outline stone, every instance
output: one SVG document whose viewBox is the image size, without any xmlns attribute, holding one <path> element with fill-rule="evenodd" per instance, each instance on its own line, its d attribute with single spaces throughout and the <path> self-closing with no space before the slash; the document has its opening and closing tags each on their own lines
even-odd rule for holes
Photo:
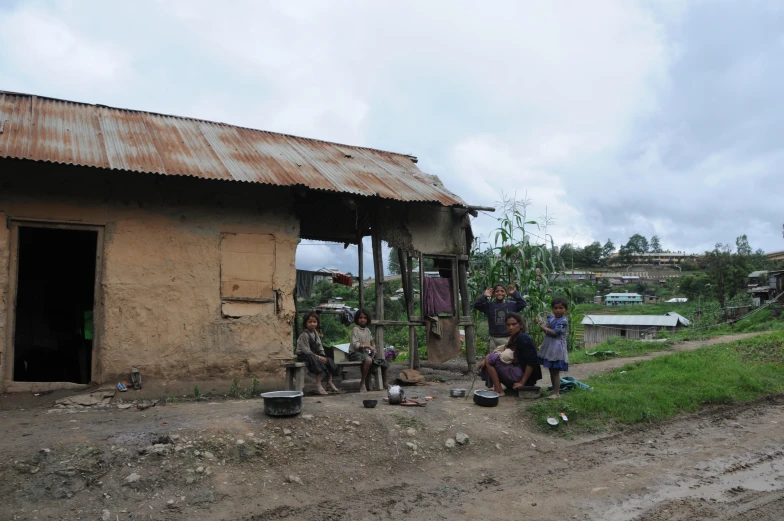
<svg viewBox="0 0 784 521">
<path fill-rule="evenodd" d="M 243 445 L 245 442 L 245 440 L 241 439 L 237 439 L 236 442 L 237 445 Z"/>
<path fill-rule="evenodd" d="M 412 437 L 416 435 L 416 431 L 414 428 L 410 427 L 406 429 L 406 434 L 410 437 Z"/>
<path fill-rule="evenodd" d="M 355 420 L 351 422 L 353 423 L 351 424 L 358 426 L 360 425 L 360 422 Z"/>
<path fill-rule="evenodd" d="M 138 474 L 136 473 L 132 473 L 126 477 L 124 481 L 127 483 L 133 483 L 138 482 L 141 478 L 142 477 Z"/>
<path fill-rule="evenodd" d="M 288 436 L 292 434 L 292 431 L 290 429 L 286 428 L 283 429 L 283 434 L 284 436 Z"/>
<path fill-rule="evenodd" d="M 207 451 L 206 451 L 202 453 L 204 454 L 203 455 L 206 459 L 213 460 L 215 459 L 215 457 L 211 452 Z"/>
<path fill-rule="evenodd" d="M 470 443 L 470 439 L 468 435 L 466 433 L 460 432 L 456 435 L 455 439 L 458 444 L 463 445 Z"/>
<path fill-rule="evenodd" d="M 44 448 L 39 451 L 44 454 L 48 454 L 52 451 L 48 448 Z"/>
<path fill-rule="evenodd" d="M 448 448 L 454 448 L 456 445 L 456 440 L 452 438 L 448 438 L 445 443 L 445 447 Z"/>
<path fill-rule="evenodd" d="M 501 451 L 502 449 L 502 447 L 500 443 L 497 443 L 499 444 L 495 444 L 497 445 L 495 446 L 497 450 Z"/>
<path fill-rule="evenodd" d="M 300 485 L 304 485 L 303 481 L 298 476 L 290 475 L 286 479 L 291 483 L 295 483 Z"/>
<path fill-rule="evenodd" d="M 406 442 L 406 446 L 410 449 L 414 451 L 418 450 L 417 449 L 417 445 L 414 443 L 410 442 Z"/>
<path fill-rule="evenodd" d="M 204 471 L 204 467 L 200 466 L 196 468 L 196 473 L 203 473 Z"/>
<path fill-rule="evenodd" d="M 308 421 L 312 421 L 313 419 L 313 415 L 311 414 L 305 414 L 301 416 L 304 420 Z"/>
<path fill-rule="evenodd" d="M 107 509 L 103 509 L 102 512 L 101 517 L 102 521 L 109 521 L 111 517 L 111 512 Z"/>
</svg>

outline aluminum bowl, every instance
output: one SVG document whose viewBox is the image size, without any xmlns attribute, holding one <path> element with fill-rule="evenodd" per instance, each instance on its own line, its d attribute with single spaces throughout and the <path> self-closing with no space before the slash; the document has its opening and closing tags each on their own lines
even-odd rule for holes
<svg viewBox="0 0 784 521">
<path fill-rule="evenodd" d="M 300 413 L 303 405 L 302 402 L 303 393 L 299 391 L 277 391 L 260 394 L 264 400 L 264 413 L 270 416 L 292 416 Z"/>
<path fill-rule="evenodd" d="M 449 393 L 450 397 L 456 398 L 461 397 L 465 397 L 467 393 L 468 390 L 465 388 L 452 388 L 454 389 L 449 389 Z"/>
</svg>

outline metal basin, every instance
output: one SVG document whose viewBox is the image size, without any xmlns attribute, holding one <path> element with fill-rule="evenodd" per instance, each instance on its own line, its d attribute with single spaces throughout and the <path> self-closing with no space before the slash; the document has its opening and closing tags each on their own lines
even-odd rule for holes
<svg viewBox="0 0 784 521">
<path fill-rule="evenodd" d="M 270 416 L 291 416 L 299 414 L 302 409 L 302 401 L 303 393 L 299 391 L 277 391 L 260 394 L 264 400 L 264 413 Z"/>
<path fill-rule="evenodd" d="M 499 401 L 499 396 L 497 392 L 486 390 L 475 390 L 474 393 L 473 400 L 475 404 L 485 407 L 494 407 L 498 405 Z"/>
<path fill-rule="evenodd" d="M 461 397 L 465 397 L 466 395 L 468 390 L 465 388 L 454 388 L 449 390 L 449 393 L 450 397 L 456 398 Z"/>
</svg>

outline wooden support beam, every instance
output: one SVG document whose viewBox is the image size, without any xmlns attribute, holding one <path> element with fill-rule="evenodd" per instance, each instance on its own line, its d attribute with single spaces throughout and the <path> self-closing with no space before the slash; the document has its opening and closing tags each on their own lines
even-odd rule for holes
<svg viewBox="0 0 784 521">
<path fill-rule="evenodd" d="M 425 322 L 417 320 L 413 321 L 406 321 L 384 320 L 374 320 L 372 324 L 376 324 L 389 327 L 392 326 L 398 327 L 399 326 L 424 326 Z"/>
<path fill-rule="evenodd" d="M 364 266 L 363 243 L 361 235 L 358 239 L 358 272 L 359 284 L 358 288 L 359 300 L 359 309 L 365 309 L 364 288 Z"/>
<path fill-rule="evenodd" d="M 418 341 L 416 335 L 416 331 L 412 328 L 410 328 L 409 333 L 410 348 L 409 349 L 409 367 L 413 369 L 420 369 L 420 364 L 418 347 Z M 425 320 L 423 298 L 424 300 L 424 257 L 420 252 L 419 257 L 420 296 L 420 318 L 425 325 L 425 327 L 428 327 L 427 321 Z M 409 318 L 413 313 L 413 309 L 409 314 Z"/>
<path fill-rule="evenodd" d="M 467 262 L 460 261 L 458 265 L 459 277 L 459 288 L 462 300 L 462 316 L 460 322 L 462 322 L 466 317 L 470 318 L 471 312 L 471 300 L 468 292 L 467 277 Z M 472 321 L 465 324 L 466 354 L 466 358 L 469 372 L 475 371 L 476 353 L 476 336 L 475 327 Z"/>
<path fill-rule="evenodd" d="M 383 266 L 382 247 L 379 226 L 379 218 L 376 216 L 373 223 L 372 234 L 372 244 L 375 276 L 376 306 L 375 336 L 376 356 L 383 357 L 385 345 L 384 340 L 384 328 L 383 323 L 379 325 L 378 321 L 385 321 L 384 312 L 383 289 L 384 279 Z M 384 381 L 381 386 L 386 385 Z"/>
</svg>

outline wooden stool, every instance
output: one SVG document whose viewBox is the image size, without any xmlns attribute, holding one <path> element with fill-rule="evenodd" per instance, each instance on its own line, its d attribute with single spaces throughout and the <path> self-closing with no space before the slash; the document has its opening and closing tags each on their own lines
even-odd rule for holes
<svg viewBox="0 0 784 521">
<path fill-rule="evenodd" d="M 286 370 L 285 385 L 285 390 L 302 391 L 304 388 L 305 364 L 301 362 L 293 362 L 284 364 Z"/>
</svg>

